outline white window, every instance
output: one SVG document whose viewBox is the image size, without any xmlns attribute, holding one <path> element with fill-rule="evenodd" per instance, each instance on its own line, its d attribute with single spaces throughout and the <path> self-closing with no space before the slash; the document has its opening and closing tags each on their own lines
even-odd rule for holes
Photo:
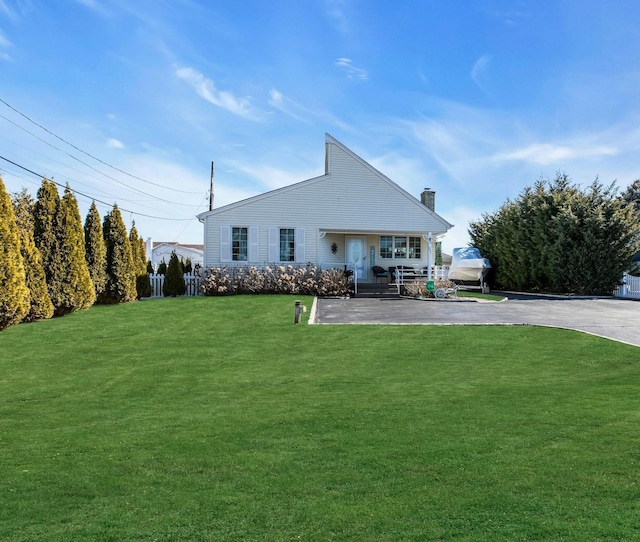
<svg viewBox="0 0 640 542">
<path fill-rule="evenodd" d="M 258 238 L 259 230 L 258 226 L 242 227 L 220 226 L 220 262 L 258 262 L 259 254 Z"/>
<path fill-rule="evenodd" d="M 379 255 L 381 259 L 421 259 L 421 238 L 417 236 L 392 236 L 387 235 L 380 236 Z"/>
<path fill-rule="evenodd" d="M 268 258 L 270 262 L 294 262 L 299 263 L 304 262 L 305 254 L 305 228 L 289 228 L 269 227 L 269 247 Z"/>
<path fill-rule="evenodd" d="M 279 231 L 279 261 L 286 262 L 291 262 L 295 261 L 295 228 L 281 228 Z"/>
<path fill-rule="evenodd" d="M 232 261 L 248 261 L 248 228 L 244 227 L 232 227 Z"/>
</svg>

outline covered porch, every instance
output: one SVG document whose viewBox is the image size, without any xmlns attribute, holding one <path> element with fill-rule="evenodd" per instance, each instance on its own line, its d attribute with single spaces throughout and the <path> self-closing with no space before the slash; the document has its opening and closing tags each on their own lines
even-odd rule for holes
<svg viewBox="0 0 640 542">
<path fill-rule="evenodd" d="M 384 282 L 394 285 L 399 275 L 409 276 L 411 273 L 427 280 L 442 278 L 446 278 L 447 266 L 443 265 L 440 239 L 446 232 L 431 232 L 392 230 L 344 230 L 328 228 L 320 228 L 318 236 L 318 263 L 323 268 L 340 267 L 353 272 L 354 279 L 357 283 L 368 284 Z"/>
</svg>

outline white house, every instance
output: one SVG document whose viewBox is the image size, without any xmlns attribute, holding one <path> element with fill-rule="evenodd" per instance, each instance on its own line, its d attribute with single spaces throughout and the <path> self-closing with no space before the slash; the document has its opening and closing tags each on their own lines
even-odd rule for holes
<svg viewBox="0 0 640 542">
<path fill-rule="evenodd" d="M 155 268 L 164 261 L 168 265 L 173 252 L 175 252 L 179 258 L 186 262 L 187 259 L 191 260 L 193 267 L 197 264 L 203 266 L 203 245 L 193 244 L 182 244 L 175 242 L 153 242 L 151 238 L 148 238 L 145 244 L 147 259 L 151 261 Z"/>
<path fill-rule="evenodd" d="M 242 264 L 256 266 L 310 263 L 324 267 L 347 267 L 356 271 L 359 282 L 373 281 L 372 265 L 377 265 L 387 269 L 392 266 L 430 267 L 434 264 L 436 240 L 453 226 L 434 211 L 435 193 L 426 188 L 418 200 L 327 133 L 325 139 L 325 175 L 313 178 L 202 213 L 198 217 L 204 224 L 204 268 Z"/>
</svg>

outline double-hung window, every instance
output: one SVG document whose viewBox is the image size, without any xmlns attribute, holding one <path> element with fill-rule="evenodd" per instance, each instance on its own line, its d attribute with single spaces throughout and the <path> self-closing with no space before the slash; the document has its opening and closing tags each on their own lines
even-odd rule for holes
<svg viewBox="0 0 640 542">
<path fill-rule="evenodd" d="M 393 258 L 393 236 L 380 236 L 380 258 L 386 258 L 390 259 Z"/>
<path fill-rule="evenodd" d="M 409 238 L 409 242 L 408 251 L 409 249 L 408 257 L 411 259 L 421 259 L 421 241 L 420 237 L 411 236 Z"/>
<path fill-rule="evenodd" d="M 284 262 L 291 262 L 295 261 L 295 228 L 280 228 L 279 233 L 279 261 Z"/>
<path fill-rule="evenodd" d="M 380 258 L 393 259 L 421 259 L 421 238 L 417 236 L 396 236 L 384 235 L 380 237 Z"/>
<path fill-rule="evenodd" d="M 232 249 L 231 253 L 232 257 L 232 261 L 248 261 L 248 228 L 244 227 L 232 227 Z"/>
</svg>

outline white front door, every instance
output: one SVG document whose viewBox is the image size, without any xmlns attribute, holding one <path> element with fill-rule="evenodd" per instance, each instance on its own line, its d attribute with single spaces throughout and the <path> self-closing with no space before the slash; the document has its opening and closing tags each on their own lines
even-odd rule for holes
<svg viewBox="0 0 640 542">
<path fill-rule="evenodd" d="M 346 263 L 348 269 L 357 272 L 358 281 L 366 280 L 367 276 L 366 255 L 366 245 L 364 237 L 346 237 Z"/>
</svg>

